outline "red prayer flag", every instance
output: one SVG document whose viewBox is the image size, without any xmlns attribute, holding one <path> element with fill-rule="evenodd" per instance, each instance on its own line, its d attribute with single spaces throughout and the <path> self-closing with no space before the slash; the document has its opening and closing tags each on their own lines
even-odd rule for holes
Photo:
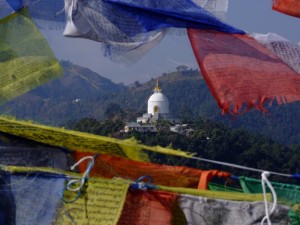
<svg viewBox="0 0 300 225">
<path fill-rule="evenodd" d="M 203 76 L 212 93 L 223 113 L 232 113 L 236 114 L 246 109 L 255 108 L 265 111 L 263 104 L 268 100 L 272 103 L 273 100 L 277 100 L 278 104 L 287 103 L 300 100 L 300 76 L 282 61 L 279 57 L 262 45 L 258 43 L 255 39 L 247 35 L 231 34 L 208 30 L 188 29 L 188 34 L 194 53 Z"/>
<path fill-rule="evenodd" d="M 177 202 L 177 194 L 160 191 L 155 191 L 147 190 L 149 191 L 133 190 L 129 189 L 120 219 L 119 220 L 118 225 L 171 225 L 173 220 L 173 210 L 176 206 Z"/>
<path fill-rule="evenodd" d="M 273 0 L 272 9 L 280 12 L 291 16 L 298 17 L 300 18 L 300 1 L 298 0 Z"/>
</svg>

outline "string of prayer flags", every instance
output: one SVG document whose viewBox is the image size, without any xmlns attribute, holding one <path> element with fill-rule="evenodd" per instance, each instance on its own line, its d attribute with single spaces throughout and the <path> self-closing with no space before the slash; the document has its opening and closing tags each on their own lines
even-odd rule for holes
<svg viewBox="0 0 300 225">
<path fill-rule="evenodd" d="M 242 202 L 226 200 L 218 199 L 212 199 L 183 194 L 178 197 L 179 204 L 185 215 L 189 225 L 196 224 L 216 224 L 220 225 L 237 224 L 246 224 L 257 225 L 261 224 L 261 221 L 265 215 L 265 207 L 264 202 Z M 289 207 L 279 205 L 271 216 L 271 220 L 273 225 L 280 225 L 289 224 L 289 219 L 288 215 Z"/>
<path fill-rule="evenodd" d="M 78 189 L 73 181 L 78 179 L 80 184 L 83 177 L 77 174 L 49 168 L 36 168 L 8 166 L 2 166 L 0 176 L 0 203 L 0 215 L 6 215 L 0 218 L 7 224 L 35 224 L 36 220 L 40 224 L 55 224 L 59 225 L 87 223 L 91 225 L 140 224 L 196 224 L 193 222 L 201 222 L 203 218 L 207 221 L 211 220 L 215 222 L 219 220 L 225 222 L 217 224 L 233 224 L 242 217 L 248 221 L 257 221 L 264 212 L 264 202 L 257 202 L 263 199 L 263 194 L 251 194 L 234 192 L 214 191 L 153 185 L 145 186 L 154 190 L 144 189 L 142 185 L 132 185 L 129 190 L 130 181 L 121 179 L 109 179 L 89 177 L 89 179 L 84 179 L 84 185 Z M 290 208 L 286 206 L 278 206 L 271 217 L 273 224 L 286 224 Z M 270 194 L 266 194 L 266 199 L 270 200 Z M 185 215 L 184 219 L 181 215 L 181 209 Z M 4 203 L 8 207 L 1 207 Z M 66 186 L 66 180 L 70 180 Z"/>
<path fill-rule="evenodd" d="M 286 39 L 276 34 L 272 33 L 264 34 L 259 34 L 255 33 L 250 36 L 255 37 L 255 41 L 256 40 L 267 48 L 275 54 L 280 58 L 295 71 L 299 74 L 300 74 L 300 45 L 295 43 L 293 43 Z"/>
<path fill-rule="evenodd" d="M 225 179 L 231 176 L 231 174 L 226 172 L 215 170 L 211 170 L 205 171 L 197 169 L 181 166 L 176 166 L 162 165 L 153 163 L 133 161 L 128 159 L 119 157 L 102 154 L 95 158 L 95 162 L 93 168 L 90 172 L 91 176 L 99 177 L 111 178 L 116 177 L 120 177 L 133 180 L 137 180 L 140 176 L 148 175 L 153 178 L 153 184 L 158 184 L 167 186 L 178 187 L 186 187 L 203 189 L 207 189 L 208 182 L 214 177 L 220 177 Z M 74 152 L 73 155 L 74 160 L 78 161 L 82 158 L 88 156 L 94 156 L 90 153 L 78 152 Z M 78 167 L 79 172 L 84 173 L 85 169 L 87 166 L 87 162 L 82 162 Z"/>
<path fill-rule="evenodd" d="M 12 14 L 5 18 L 0 20 L 0 101 L 0 105 L 41 85 L 49 81 L 62 75 L 62 69 L 43 36 L 32 21 L 28 14 L 27 10 L 22 10 L 22 11 Z"/>
<path fill-rule="evenodd" d="M 277 11 L 291 16 L 298 17 L 300 18 L 300 4 L 299 0 L 272 0 L 272 9 Z"/>
<path fill-rule="evenodd" d="M 275 99 L 278 104 L 288 103 L 300 100 L 300 76 L 287 65 L 277 56 L 258 42 L 253 38 L 245 34 L 230 34 L 209 30 L 204 30 L 188 29 L 188 35 L 196 58 L 203 76 L 212 94 L 216 100 L 223 113 L 231 113 L 236 114 L 254 108 L 265 111 L 263 106 L 268 100 L 271 104 Z"/>
</svg>

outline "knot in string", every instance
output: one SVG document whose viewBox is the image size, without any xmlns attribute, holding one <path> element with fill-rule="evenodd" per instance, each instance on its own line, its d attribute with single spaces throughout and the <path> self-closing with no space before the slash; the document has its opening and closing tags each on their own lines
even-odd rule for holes
<svg viewBox="0 0 300 225">
<path fill-rule="evenodd" d="M 272 185 L 268 179 L 269 178 L 266 178 L 270 176 L 270 172 L 264 171 L 261 175 L 261 182 L 263 191 L 265 207 L 265 212 L 266 214 L 264 218 L 262 219 L 261 224 L 262 225 L 266 222 L 264 221 L 267 220 L 268 225 L 272 225 L 270 218 L 270 215 L 273 213 L 277 206 L 277 196 L 275 191 Z M 273 199 L 273 204 L 270 211 L 269 210 L 266 193 L 266 189 L 265 184 L 267 184 L 267 185 L 271 191 Z"/>
<path fill-rule="evenodd" d="M 153 189 L 155 187 L 152 185 L 151 184 L 153 180 L 153 177 L 149 175 L 145 175 L 140 177 L 139 177 L 135 182 L 130 185 L 130 188 L 141 190 L 145 191 L 149 189 Z M 146 182 L 141 182 L 144 180 L 147 179 L 149 180 Z"/>
<path fill-rule="evenodd" d="M 69 181 L 63 191 L 68 190 L 73 192 L 77 192 L 77 196 L 73 200 L 69 201 L 64 198 L 64 196 L 62 197 L 63 201 L 67 203 L 71 203 L 75 201 L 80 197 L 81 193 L 86 186 L 87 188 L 87 183 L 89 174 L 91 170 L 94 165 L 95 157 L 99 155 L 96 154 L 95 156 L 87 156 L 82 158 L 71 167 L 70 169 L 73 170 L 81 163 L 86 160 L 90 160 L 86 169 L 83 175 L 80 179 L 73 179 Z"/>
</svg>

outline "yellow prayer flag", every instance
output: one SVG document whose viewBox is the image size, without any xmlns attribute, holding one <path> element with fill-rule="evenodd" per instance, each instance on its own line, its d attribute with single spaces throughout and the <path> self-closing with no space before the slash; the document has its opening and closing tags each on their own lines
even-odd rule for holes
<svg viewBox="0 0 300 225">
<path fill-rule="evenodd" d="M 165 154 L 184 157 L 188 158 L 192 156 L 190 153 L 179 150 L 168 149 L 157 146 L 154 147 L 140 144 L 132 140 L 123 140 L 102 136 L 60 128 L 36 124 L 29 121 L 22 121 L 0 116 L 0 131 L 9 134 L 18 136 L 39 142 L 55 146 L 68 148 L 69 150 L 73 150 L 85 152 L 102 153 L 119 156 L 138 161 L 149 161 L 148 155 L 144 150 Z"/>
<path fill-rule="evenodd" d="M 92 178 L 94 179 L 88 181 L 88 185 L 85 190 L 81 194 L 79 198 L 73 203 L 64 203 L 62 207 L 56 220 L 56 225 L 71 225 L 75 224 L 82 225 L 88 224 L 89 225 L 114 225 L 118 223 L 125 201 L 129 184 L 119 180 L 96 179 Z M 73 199 L 77 194 L 72 192 L 65 189 L 64 195 L 64 199 L 69 198 Z"/>
<path fill-rule="evenodd" d="M 0 101 L 0 105 L 45 83 L 62 75 L 62 68 L 52 52 L 46 40 L 31 19 L 26 9 L 10 15 L 0 21 Z"/>
</svg>

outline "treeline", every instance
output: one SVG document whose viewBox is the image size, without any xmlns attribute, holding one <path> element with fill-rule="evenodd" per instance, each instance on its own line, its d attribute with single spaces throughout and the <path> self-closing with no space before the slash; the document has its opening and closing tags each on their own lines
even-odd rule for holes
<svg viewBox="0 0 300 225">
<path fill-rule="evenodd" d="M 175 149 L 180 149 L 189 152 L 195 153 L 198 157 L 250 167 L 270 171 L 289 174 L 300 173 L 300 145 L 285 146 L 263 136 L 251 133 L 241 129 L 232 129 L 221 123 L 217 123 L 206 120 L 200 119 L 189 121 L 189 125 L 195 129 L 194 136 L 189 137 L 169 131 L 168 123 L 161 122 L 158 133 L 144 133 L 138 132 L 122 133 L 118 132 L 123 129 L 125 124 L 120 120 L 110 120 L 98 121 L 92 118 L 85 118 L 75 122 L 68 123 L 68 128 L 80 131 L 88 132 L 101 135 L 112 136 L 118 138 L 125 139 L 134 137 L 143 144 L 153 146 L 158 145 Z M 241 170 L 218 165 L 190 159 L 163 155 L 151 153 L 151 161 L 154 162 L 173 165 L 184 165 L 204 169 L 216 169 L 225 170 L 236 174 L 240 174 Z M 242 171 L 244 175 L 253 175 L 254 173 Z M 260 174 L 255 173 L 259 177 Z"/>
</svg>

